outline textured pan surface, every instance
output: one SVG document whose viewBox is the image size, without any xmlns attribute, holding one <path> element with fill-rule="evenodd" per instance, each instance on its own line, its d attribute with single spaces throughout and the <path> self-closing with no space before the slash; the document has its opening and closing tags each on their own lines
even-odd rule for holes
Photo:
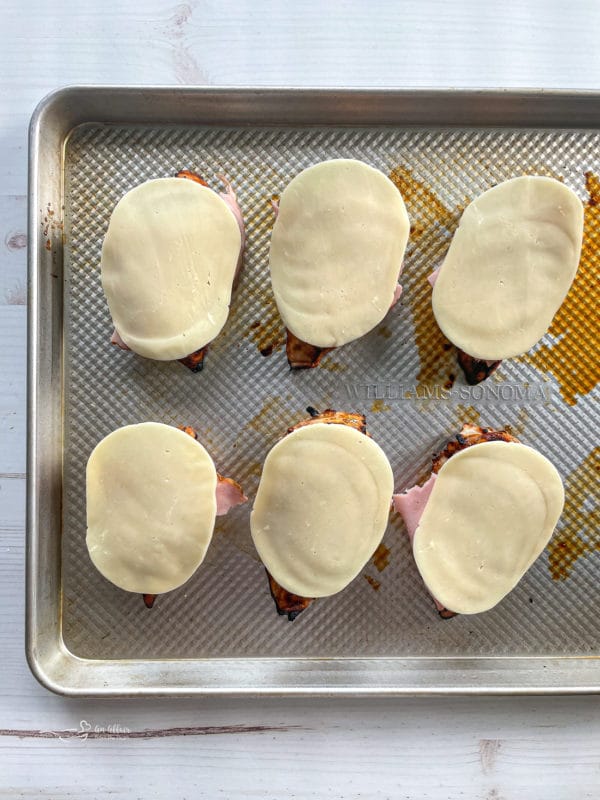
<svg viewBox="0 0 600 800">
<path fill-rule="evenodd" d="M 598 552 L 597 433 L 599 422 L 593 376 L 584 366 L 595 358 L 593 326 L 598 324 L 591 279 L 600 232 L 593 177 L 583 175 L 599 166 L 600 133 L 589 131 L 380 128 L 263 129 L 165 128 L 83 126 L 72 133 L 65 151 L 65 424 L 63 534 L 63 636 L 73 654 L 94 659 L 269 657 L 590 655 L 600 650 L 600 556 Z M 491 426 L 511 425 L 515 434 L 553 460 L 567 484 L 568 504 L 554 541 L 513 593 L 491 613 L 440 621 L 418 575 L 400 519 L 392 513 L 382 551 L 343 593 L 315 603 L 292 624 L 276 615 L 265 574 L 251 543 L 248 520 L 251 503 L 219 519 L 208 558 L 188 584 L 145 609 L 142 598 L 119 591 L 100 576 L 90 563 L 85 545 L 85 463 L 96 442 L 119 425 L 147 420 L 195 426 L 221 472 L 238 480 L 252 500 L 265 454 L 289 425 L 300 419 L 307 405 L 366 412 L 370 431 L 389 456 L 399 490 L 426 476 L 432 454 L 468 420 Z M 564 316 L 568 330 L 547 335 L 532 357 L 503 363 L 496 376 L 479 387 L 468 388 L 431 315 L 426 275 L 442 259 L 463 207 L 471 198 L 497 182 L 527 172 L 561 177 L 586 203 L 586 244 L 583 267 Z M 303 167 L 331 157 L 357 157 L 392 175 L 402 190 L 413 226 L 402 278 L 403 300 L 373 333 L 326 356 L 319 369 L 293 374 L 287 368 L 282 331 L 268 282 L 268 247 L 273 218 L 270 202 Z M 232 182 L 245 215 L 248 237 L 244 270 L 226 327 L 208 352 L 203 373 L 194 375 L 180 365 L 151 362 L 109 346 L 111 323 L 100 285 L 99 252 L 112 208 L 124 192 L 143 180 L 170 175 L 183 167 L 200 172 L 214 188 L 221 173 Z"/>
</svg>

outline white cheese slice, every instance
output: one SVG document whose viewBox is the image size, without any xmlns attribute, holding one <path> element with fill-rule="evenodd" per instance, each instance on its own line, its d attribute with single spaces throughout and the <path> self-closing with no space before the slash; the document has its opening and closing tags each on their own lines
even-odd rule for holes
<svg viewBox="0 0 600 800">
<path fill-rule="evenodd" d="M 217 475 L 213 461 L 203 446 L 187 434 L 171 426 L 150 422 L 119 428 L 102 440 L 92 452 L 87 467 L 87 546 L 93 563 L 106 578 L 124 590 L 138 593 L 159 594 L 176 588 L 188 580 L 202 562 L 212 537 L 215 519 Z"/>
<path fill-rule="evenodd" d="M 515 586 L 544 549 L 550 538 L 563 508 L 564 492 L 560 476 L 552 464 L 538 452 L 522 444 L 499 442 L 487 442 L 470 447 L 456 454 L 445 463 L 438 474 L 413 538 L 413 551 L 417 566 L 432 596 L 448 609 L 463 614 L 479 613 L 492 608 Z"/>
<path fill-rule="evenodd" d="M 384 174 L 362 162 L 347 158 L 322 162 L 303 171 L 290 182 L 281 195 L 270 247 L 270 271 L 275 300 L 286 327 L 299 339 L 319 347 L 337 347 L 366 334 L 384 318 L 392 303 L 409 234 L 409 221 L 401 193 Z"/>
<path fill-rule="evenodd" d="M 202 348 L 217 336 L 227 320 L 233 282 L 241 248 L 241 233 L 235 217 L 223 199 L 210 189 L 192 181 L 179 178 L 165 178 L 146 182 L 129 191 L 119 202 L 113 211 L 103 245 L 101 265 L 103 287 L 116 330 L 130 349 L 143 356 L 158 360 L 170 360 L 182 358 Z"/>
<path fill-rule="evenodd" d="M 432 299 L 434 314 L 443 333 L 457 346 L 471 356 L 484 360 L 496 360 L 524 354 L 543 336 L 566 295 L 577 271 L 583 236 L 583 207 L 576 195 L 562 183 L 548 177 L 524 176 L 506 181 L 485 192 L 466 207 L 446 257 L 436 277 Z"/>
<path fill-rule="evenodd" d="M 373 440 L 352 428 L 339 424 L 315 423 L 292 432 L 277 443 L 267 455 L 251 517 L 251 531 L 255 546 L 266 568 L 279 584 L 290 592 L 306 597 L 323 597 L 338 592 L 354 579 L 379 545 L 387 525 L 393 486 L 392 470 L 385 454 Z"/>
</svg>

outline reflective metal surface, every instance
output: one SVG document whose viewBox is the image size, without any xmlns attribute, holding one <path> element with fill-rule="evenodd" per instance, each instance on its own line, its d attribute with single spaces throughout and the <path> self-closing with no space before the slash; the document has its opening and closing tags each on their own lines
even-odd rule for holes
<svg viewBox="0 0 600 800">
<path fill-rule="evenodd" d="M 426 275 L 441 260 L 466 201 L 493 184 L 523 172 L 555 175 L 572 187 L 586 204 L 587 269 L 596 270 L 593 168 L 600 144 L 600 108 L 597 95 L 523 92 L 434 92 L 257 90 L 83 87 L 61 90 L 42 102 L 32 119 L 30 145 L 30 332 L 27 650 L 33 673 L 49 688 L 66 694 L 416 694 L 597 691 L 600 684 L 598 571 L 587 513 L 594 501 L 592 430 L 597 429 L 596 395 L 582 366 L 572 375 L 567 363 L 574 352 L 585 362 L 587 345 L 577 332 L 595 308 L 588 294 L 567 320 L 567 333 L 549 334 L 530 357 L 504 363 L 495 377 L 479 387 L 467 387 L 431 316 Z M 265 453 L 308 404 L 366 412 L 370 432 L 388 453 L 400 490 L 426 475 L 430 455 L 467 420 L 493 426 L 510 425 L 523 442 L 537 447 L 554 461 L 566 481 L 569 503 L 551 547 L 503 604 L 488 614 L 440 621 L 414 567 L 401 521 L 392 514 L 383 548 L 345 592 L 314 604 L 292 623 L 277 617 L 248 533 L 249 504 L 219 521 L 207 560 L 183 589 L 160 598 L 150 612 L 139 598 L 117 590 L 92 568 L 85 546 L 85 462 L 97 440 L 119 425 L 147 419 L 195 426 L 221 472 L 241 482 L 252 501 Z M 413 227 L 402 278 L 403 300 L 370 335 L 327 356 L 318 370 L 290 375 L 267 275 L 272 199 L 302 167 L 336 155 L 359 157 L 390 175 L 404 194 Z M 248 235 L 245 264 L 228 324 L 209 350 L 204 371 L 194 376 L 178 364 L 155 364 L 109 346 L 110 320 L 99 282 L 99 253 L 110 212 L 123 193 L 142 180 L 172 174 L 182 167 L 199 171 L 216 189 L 220 173 L 232 181 L 245 216 Z"/>
</svg>

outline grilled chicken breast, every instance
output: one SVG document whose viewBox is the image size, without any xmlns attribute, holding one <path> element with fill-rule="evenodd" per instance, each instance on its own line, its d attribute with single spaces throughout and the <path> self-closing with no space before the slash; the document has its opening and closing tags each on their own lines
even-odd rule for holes
<svg viewBox="0 0 600 800">
<path fill-rule="evenodd" d="M 465 423 L 455 439 L 433 458 L 432 474 L 425 484 L 393 496 L 394 508 L 403 516 L 417 566 L 441 616 L 446 619 L 459 613 L 472 614 L 490 609 L 512 590 L 546 545 L 561 513 L 564 497 L 561 479 L 553 465 L 538 452 L 519 443 L 509 430 L 498 430 Z"/>
<path fill-rule="evenodd" d="M 123 590 L 142 594 L 146 607 L 152 607 L 157 595 L 177 588 L 188 580 L 203 561 L 213 535 L 215 516 L 226 514 L 232 507 L 248 501 L 238 483 L 217 473 L 210 456 L 202 445 L 191 443 L 189 437 L 197 441 L 197 432 L 191 427 L 174 428 L 168 425 L 150 422 L 118 428 L 102 440 L 90 455 L 87 468 L 87 544 L 91 560 L 104 577 Z"/>
<path fill-rule="evenodd" d="M 441 267 L 428 278 L 432 286 L 432 308 L 438 324 L 444 334 L 457 348 L 459 362 L 469 384 L 476 384 L 491 375 L 503 359 L 521 355 L 531 349 L 545 333 L 565 297 L 576 274 L 582 246 L 583 226 L 583 205 L 573 191 L 559 181 L 544 176 L 521 176 L 500 183 L 484 192 L 466 207 Z"/>
<path fill-rule="evenodd" d="M 335 497 L 329 496 L 327 487 L 304 486 L 305 477 L 313 472 L 312 466 L 297 478 L 289 463 L 310 457 L 310 448 L 315 446 L 303 433 L 313 426 L 320 426 L 320 433 L 324 433 L 323 426 L 342 426 L 356 432 L 371 442 L 364 415 L 328 409 L 320 413 L 316 409 L 308 407 L 309 417 L 289 428 L 283 441 L 302 434 L 302 443 L 298 440 L 296 449 L 280 456 L 277 468 L 292 476 L 292 481 L 286 481 L 286 489 L 290 497 L 301 492 L 300 508 L 304 509 L 301 521 L 287 510 L 283 510 L 285 525 L 292 524 L 296 531 L 284 547 L 286 551 L 283 556 L 277 554 L 277 542 L 290 532 L 281 529 L 277 516 L 271 517 L 270 510 L 263 500 L 260 486 L 251 520 L 253 538 L 261 556 L 266 564 L 269 588 L 279 614 L 287 616 L 291 622 L 314 601 L 315 597 L 295 591 L 291 585 L 286 588 L 274 576 L 268 565 L 272 563 L 287 582 L 317 587 L 319 597 L 335 593 L 350 581 L 372 554 L 370 549 L 363 560 L 364 553 L 353 556 L 357 561 L 342 567 L 342 575 L 338 577 L 339 562 L 349 557 L 342 543 L 338 545 L 337 538 L 343 538 L 338 526 L 344 527 L 343 516 L 335 523 L 332 518 L 340 513 L 336 492 L 335 476 L 330 488 Z M 376 458 L 375 472 L 372 480 L 381 480 L 380 470 L 383 461 L 384 482 L 391 477 L 391 468 L 375 443 L 369 445 L 364 454 L 365 461 Z M 369 542 L 369 526 L 375 524 L 373 552 L 379 543 L 387 520 L 387 503 L 385 513 L 371 511 L 372 516 L 382 518 L 365 522 L 364 533 L 365 542 Z M 347 460 L 342 446 L 335 444 L 339 467 L 343 474 L 348 474 Z M 334 552 L 331 563 L 327 559 L 327 545 L 319 557 L 317 553 L 329 536 Z M 303 525 L 319 527 L 322 513 L 329 519 L 318 536 L 310 526 L 306 530 Z M 313 572 L 319 574 L 321 556 L 327 565 L 325 579 L 313 576 Z M 317 535 L 312 545 L 298 544 L 298 537 Z M 298 559 L 292 558 L 292 568 L 288 562 L 289 555 L 288 546 L 292 549 L 299 546 Z M 261 481 L 269 467 L 267 460 Z M 365 504 L 369 506 L 370 498 L 367 493 Z M 297 569 L 298 561 L 304 565 Z M 326 449 L 330 445 L 322 441 Z M 275 553 L 271 550 L 275 542 Z M 329 472 L 324 465 L 324 473 Z"/>
<path fill-rule="evenodd" d="M 195 221 L 183 215 L 183 198 L 176 198 L 167 185 L 170 179 L 161 179 L 135 188 L 130 194 L 137 194 L 134 200 L 125 195 L 126 211 L 117 206 L 110 223 L 103 250 L 103 283 L 113 314 L 122 319 L 131 329 L 126 336 L 115 327 L 110 342 L 123 350 L 135 350 L 144 356 L 161 360 L 177 360 L 194 372 L 201 372 L 209 343 L 206 339 L 217 334 L 225 321 L 228 309 L 225 303 L 227 293 L 231 291 L 222 281 L 221 270 L 228 271 L 227 258 L 216 257 L 207 265 L 206 286 L 196 272 L 203 246 L 211 247 L 215 254 L 221 244 L 217 236 L 209 246 L 198 240 Z M 239 236 L 236 266 L 231 278 L 234 287 L 242 265 L 245 242 L 245 229 L 241 211 L 232 187 L 224 177 L 219 176 L 225 187 L 224 191 L 207 196 L 217 195 L 231 212 L 237 224 Z M 172 278 L 177 288 L 170 287 L 171 276 L 165 281 L 151 271 L 162 263 L 178 265 L 188 259 L 189 269 Z M 174 303 L 175 311 L 167 316 L 162 310 L 160 318 L 153 322 L 157 307 L 163 310 L 165 298 L 171 289 L 181 294 L 180 282 L 187 285 L 189 292 Z M 125 276 L 140 270 L 148 270 L 137 277 L 137 285 L 142 289 L 122 303 L 121 294 L 131 292 Z M 138 258 L 135 252 L 128 252 L 122 242 L 138 236 L 140 250 L 149 252 L 146 260 Z M 181 170 L 174 177 L 190 181 L 208 189 L 207 181 L 189 170 Z M 152 193 L 161 215 L 155 226 L 149 216 L 152 209 L 149 198 L 141 197 L 142 192 Z M 207 213 L 213 215 L 206 229 L 212 234 L 219 224 L 219 207 L 213 208 L 208 202 Z M 177 358 L 187 340 L 202 342 L 202 346 Z M 194 213 L 202 223 L 202 209 L 193 191 L 189 199 L 196 204 Z M 152 294 L 153 281 L 158 281 L 162 294 L 157 305 Z M 232 230 L 224 230 L 224 238 L 228 239 L 227 247 L 234 247 Z M 197 299 L 185 307 L 192 293 Z M 131 307 L 138 309 L 130 322 Z M 150 320 L 141 327 L 138 319 Z M 173 204 L 172 214 L 168 209 L 169 202 Z M 207 296 L 200 298 L 203 291 Z"/>
<path fill-rule="evenodd" d="M 275 299 L 287 331 L 287 357 L 292 370 L 316 367 L 325 353 L 364 335 L 379 323 L 399 298 L 402 290 L 398 282 L 409 232 L 409 222 L 403 200 L 397 188 L 382 172 L 362 162 L 351 159 L 332 159 L 305 169 L 291 181 L 273 206 L 276 216 L 270 248 L 270 272 Z"/>
</svg>

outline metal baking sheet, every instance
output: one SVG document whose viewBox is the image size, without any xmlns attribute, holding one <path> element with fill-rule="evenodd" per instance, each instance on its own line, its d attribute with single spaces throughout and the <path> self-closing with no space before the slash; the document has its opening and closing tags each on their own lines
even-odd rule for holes
<svg viewBox="0 0 600 800">
<path fill-rule="evenodd" d="M 597 245 L 600 240 L 600 160 L 600 96 L 560 93 L 262 90 L 81 87 L 61 90 L 43 101 L 32 119 L 30 145 L 30 342 L 27 649 L 31 669 L 46 687 L 68 694 L 384 694 L 580 692 L 600 689 L 600 559 L 598 555 L 597 436 L 598 322 Z M 392 513 L 384 544 L 356 580 L 342 593 L 314 604 L 293 623 L 277 616 L 249 535 L 250 503 L 219 519 L 207 559 L 187 585 L 158 599 L 153 611 L 104 580 L 90 563 L 85 546 L 85 463 L 96 442 L 119 425 L 147 420 L 195 426 L 221 472 L 236 478 L 253 499 L 266 452 L 309 405 L 367 412 L 369 430 L 390 457 L 399 490 L 426 476 L 432 454 L 467 421 L 505 427 L 550 457 L 566 480 L 567 506 L 551 545 L 517 587 L 494 611 L 441 621 L 417 573 L 400 519 Z M 412 230 L 404 266 L 402 301 L 371 334 L 328 355 L 317 370 L 290 374 L 268 279 L 268 245 L 273 218 L 270 202 L 303 167 L 331 157 L 356 157 L 376 166 L 395 180 L 407 203 Z M 244 268 L 227 326 L 210 349 L 203 372 L 194 376 L 178 363 L 153 363 L 109 346 L 111 323 L 99 280 L 100 248 L 112 208 L 124 192 L 143 180 L 169 175 L 181 168 L 195 169 L 217 188 L 222 173 L 232 182 L 244 213 L 248 237 Z M 523 173 L 552 175 L 574 189 L 585 204 L 586 240 L 576 284 L 548 334 L 529 356 L 504 363 L 496 376 L 478 387 L 468 387 L 433 319 L 426 276 L 443 257 L 466 202 L 495 183 Z"/>
</svg>

